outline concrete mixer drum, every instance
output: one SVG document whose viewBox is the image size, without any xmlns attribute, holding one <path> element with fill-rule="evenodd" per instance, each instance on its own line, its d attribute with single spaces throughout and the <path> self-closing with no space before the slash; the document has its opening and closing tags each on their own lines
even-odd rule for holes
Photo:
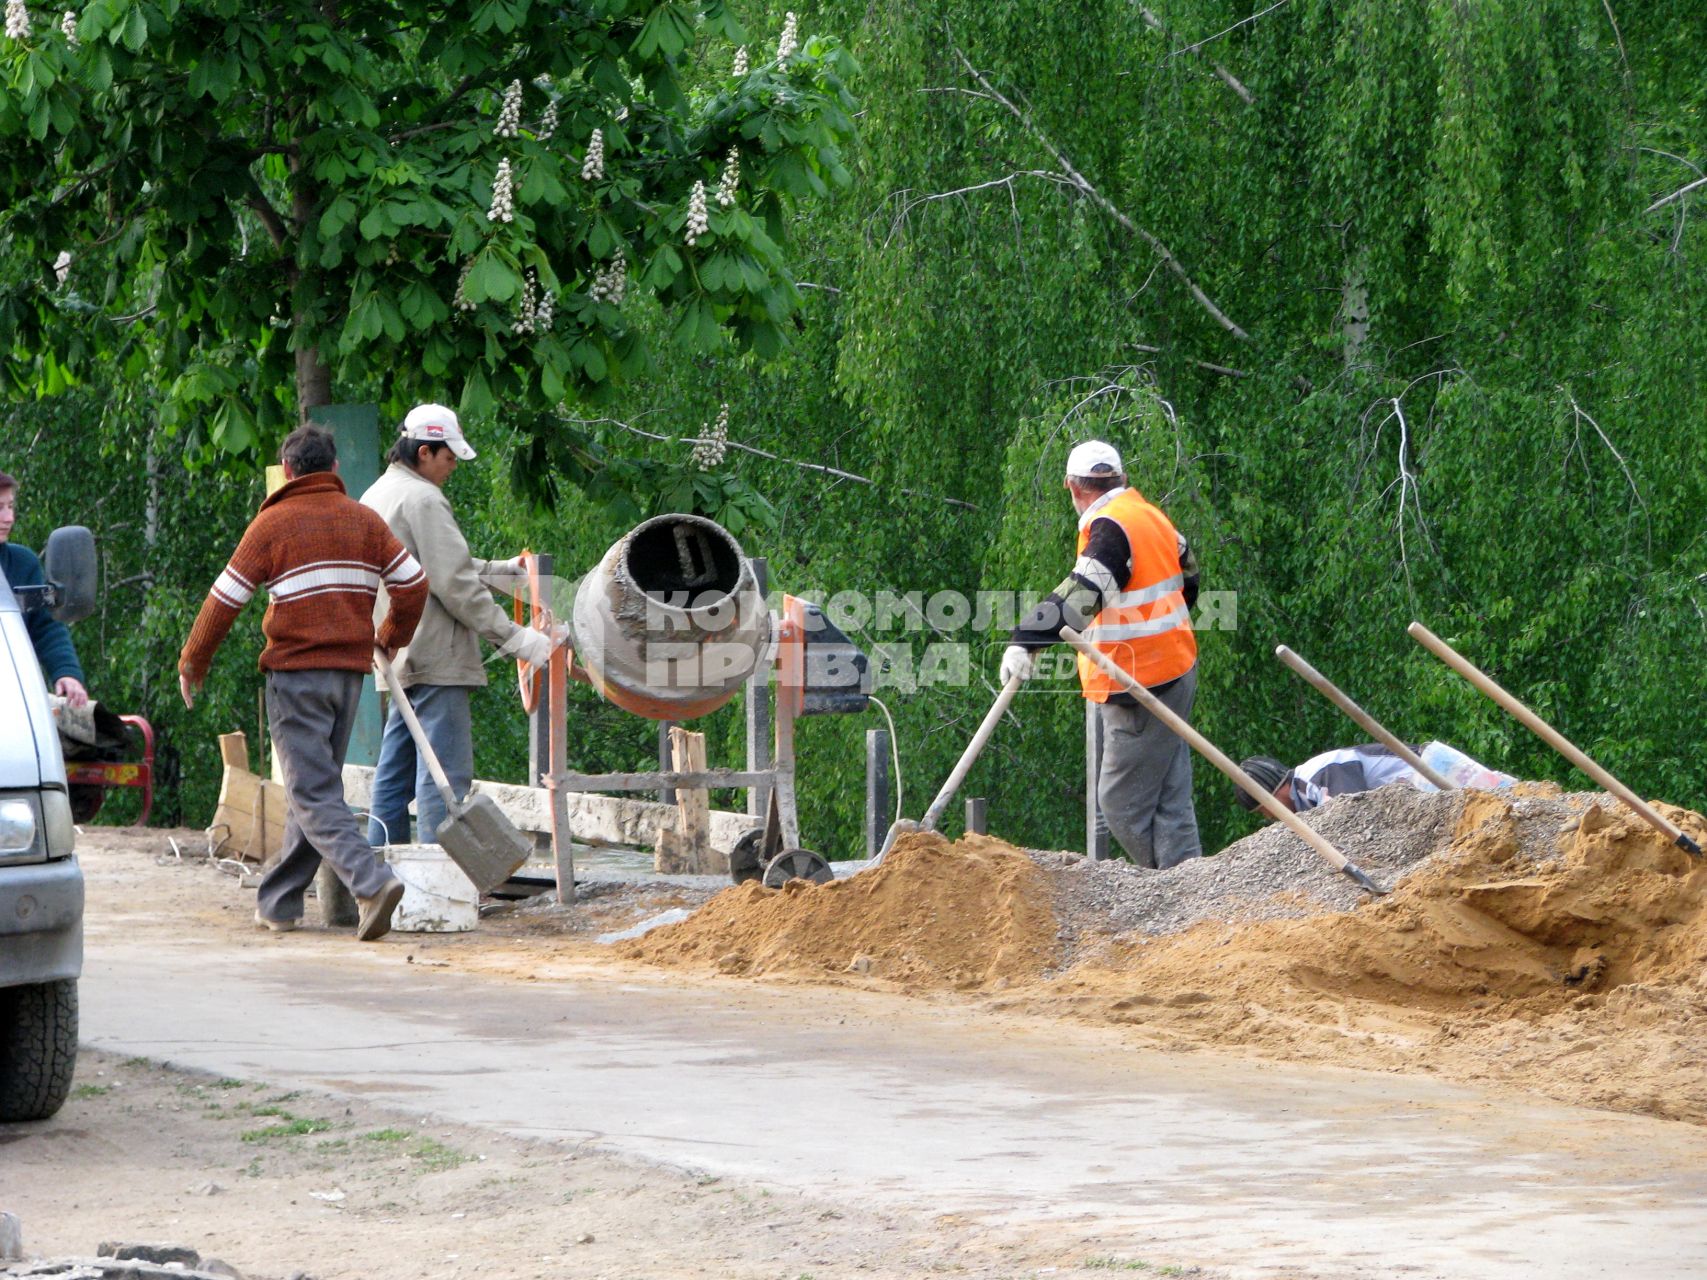
<svg viewBox="0 0 1707 1280">
<path fill-rule="evenodd" d="M 685 720 L 708 714 L 730 701 L 767 656 L 772 622 L 748 561 L 735 539 L 718 524 L 702 517 L 677 512 L 643 522 L 613 545 L 576 591 L 573 620 L 577 656 L 603 697 L 633 714 L 660 720 Z"/>
</svg>

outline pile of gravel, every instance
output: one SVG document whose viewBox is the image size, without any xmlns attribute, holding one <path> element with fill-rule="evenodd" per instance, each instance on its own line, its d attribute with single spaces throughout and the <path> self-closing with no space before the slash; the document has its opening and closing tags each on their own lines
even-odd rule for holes
<svg viewBox="0 0 1707 1280">
<path fill-rule="evenodd" d="M 1274 823 L 1207 858 L 1197 859 L 1165 872 L 1139 868 L 1121 858 L 1097 862 L 1062 854 L 1034 854 L 1050 874 L 1056 911 L 1068 957 L 1109 937 L 1125 934 L 1167 935 L 1207 919 L 1236 923 L 1309 916 L 1326 911 L 1347 911 L 1369 897 L 1282 825 Z M 1304 821 L 1386 889 L 1408 870 L 1449 843 L 1465 802 L 1462 792 L 1420 792 L 1402 783 L 1337 798 L 1304 815 Z M 1514 797 L 1512 804 L 1525 854 L 1544 858 L 1554 849 L 1562 820 L 1603 795 L 1583 794 Z"/>
<path fill-rule="evenodd" d="M 1213 857 L 1194 860 L 1163 873 L 1136 867 L 1123 860 L 1079 861 L 1054 873 L 1057 914 L 1074 935 L 1118 933 L 1170 934 L 1206 919 L 1245 921 L 1298 917 L 1324 910 L 1348 910 L 1367 895 L 1278 822 L 1240 840 Z M 1434 852 L 1450 832 L 1463 806 L 1457 793 L 1422 793 L 1402 784 L 1334 799 L 1305 815 L 1305 822 L 1385 887 L 1397 871 Z"/>
</svg>

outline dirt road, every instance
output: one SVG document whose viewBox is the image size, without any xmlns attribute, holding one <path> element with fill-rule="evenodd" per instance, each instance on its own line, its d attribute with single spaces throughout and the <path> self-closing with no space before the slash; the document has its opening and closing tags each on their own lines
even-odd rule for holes
<svg viewBox="0 0 1707 1280">
<path fill-rule="evenodd" d="M 85 1093 L 46 1129 L 7 1132 L 0 1200 L 23 1215 L 32 1252 L 88 1252 L 97 1238 L 173 1235 L 260 1275 L 372 1276 L 467 1275 L 898 1276 L 938 1270 L 995 1277 L 1199 1267 L 1236 1276 L 1698 1276 L 1707 1271 L 1707 1132 L 1687 1125 L 1496 1097 L 1418 1077 L 1283 1066 L 1138 1046 L 1119 1030 L 994 1014 L 959 1000 L 667 975 L 493 931 L 365 946 L 315 930 L 275 938 L 250 925 L 251 895 L 207 867 L 157 865 L 163 839 L 92 842 L 85 1040 L 106 1052 L 84 1066 Z M 208 1074 L 182 1080 L 130 1059 L 161 1060 Z"/>
</svg>

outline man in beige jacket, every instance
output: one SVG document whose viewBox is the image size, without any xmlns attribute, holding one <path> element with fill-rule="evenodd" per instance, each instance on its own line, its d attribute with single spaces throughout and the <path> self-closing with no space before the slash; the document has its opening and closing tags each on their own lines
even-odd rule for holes
<svg viewBox="0 0 1707 1280">
<path fill-rule="evenodd" d="M 413 639 L 393 665 L 457 798 L 467 795 L 474 774 L 469 692 L 488 683 L 478 644 L 482 638 L 495 647 L 500 658 L 513 657 L 541 667 L 564 638 L 519 625 L 493 600 L 492 587 L 512 583 L 523 570 L 519 560 L 483 560 L 473 557 L 442 488 L 458 464 L 476 458 L 451 408 L 423 403 L 410 411 L 388 456 L 390 466 L 360 499 L 378 513 L 426 572 L 430 594 Z M 408 805 L 414 799 L 420 842 L 432 843 L 446 814 L 444 803 L 397 707 L 391 707 L 374 776 L 368 833 L 370 845 L 408 842 Z"/>
</svg>

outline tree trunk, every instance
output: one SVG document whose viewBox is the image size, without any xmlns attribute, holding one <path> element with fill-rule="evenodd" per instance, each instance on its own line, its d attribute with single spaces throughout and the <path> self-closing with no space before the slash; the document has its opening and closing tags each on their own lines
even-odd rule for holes
<svg viewBox="0 0 1707 1280">
<path fill-rule="evenodd" d="M 320 287 L 317 273 L 298 264 L 293 274 L 293 331 L 298 343 L 295 350 L 296 384 L 299 424 L 307 424 L 312 408 L 332 402 L 331 370 L 321 357 L 318 345 L 303 343 L 303 329 L 314 298 L 310 295 Z M 318 216 L 316 187 L 305 166 L 301 165 L 299 158 L 292 157 L 293 174 L 291 219 L 298 234 Z"/>
<path fill-rule="evenodd" d="M 307 424 L 311 409 L 332 402 L 331 369 L 320 359 L 318 347 L 301 347 L 296 352 L 296 386 L 299 414 L 299 424 Z M 295 322 L 301 324 L 300 311 Z"/>
</svg>

